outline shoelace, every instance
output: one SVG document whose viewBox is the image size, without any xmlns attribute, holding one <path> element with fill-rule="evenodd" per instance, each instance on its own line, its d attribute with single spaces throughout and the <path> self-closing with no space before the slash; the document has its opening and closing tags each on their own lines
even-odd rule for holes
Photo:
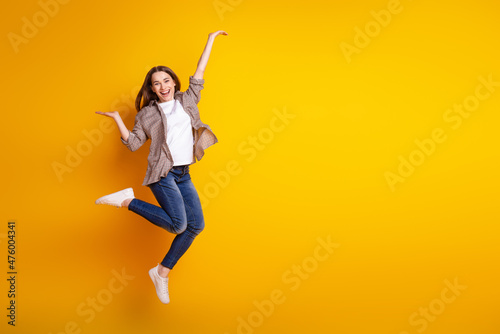
<svg viewBox="0 0 500 334">
<path fill-rule="evenodd" d="M 162 289 L 163 294 L 168 294 L 168 288 L 167 284 L 168 280 L 164 279 L 162 281 Z"/>
<path fill-rule="evenodd" d="M 161 277 L 157 272 L 158 277 L 160 278 L 162 291 L 163 294 L 168 294 L 168 278 L 165 278 Z"/>
</svg>

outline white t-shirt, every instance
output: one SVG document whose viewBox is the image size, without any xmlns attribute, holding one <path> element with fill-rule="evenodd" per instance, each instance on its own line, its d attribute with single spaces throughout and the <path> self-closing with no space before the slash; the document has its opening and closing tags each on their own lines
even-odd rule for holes
<svg viewBox="0 0 500 334">
<path fill-rule="evenodd" d="M 191 119 L 182 106 L 179 101 L 174 99 L 170 101 L 161 103 L 159 104 L 167 119 L 167 144 L 172 155 L 174 166 L 191 164 L 193 161 L 193 150 L 194 140 L 192 130 Z"/>
</svg>

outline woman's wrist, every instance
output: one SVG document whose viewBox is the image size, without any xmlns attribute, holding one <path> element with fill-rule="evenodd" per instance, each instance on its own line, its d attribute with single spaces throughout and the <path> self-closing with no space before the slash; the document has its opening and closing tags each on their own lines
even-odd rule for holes
<svg viewBox="0 0 500 334">
<path fill-rule="evenodd" d="M 120 115 L 116 110 L 116 112 L 112 114 L 112 118 L 116 121 L 119 121 L 117 120 L 121 119 Z"/>
</svg>

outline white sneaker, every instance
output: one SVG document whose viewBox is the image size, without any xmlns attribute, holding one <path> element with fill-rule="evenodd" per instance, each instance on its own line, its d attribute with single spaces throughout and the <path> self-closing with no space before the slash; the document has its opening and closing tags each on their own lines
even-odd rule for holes
<svg viewBox="0 0 500 334">
<path fill-rule="evenodd" d="M 156 267 L 152 268 L 149 270 L 149 274 L 155 286 L 156 290 L 156 292 L 161 302 L 165 304 L 168 304 L 170 300 L 169 298 L 168 285 L 168 277 L 164 278 L 160 276 L 159 277 L 158 271 L 159 263 Z"/>
<path fill-rule="evenodd" d="M 134 198 L 135 198 L 134 193 L 132 188 L 129 188 L 104 196 L 100 198 L 95 201 L 95 204 L 105 204 L 114 206 L 120 208 L 123 201 L 127 199 Z"/>
</svg>

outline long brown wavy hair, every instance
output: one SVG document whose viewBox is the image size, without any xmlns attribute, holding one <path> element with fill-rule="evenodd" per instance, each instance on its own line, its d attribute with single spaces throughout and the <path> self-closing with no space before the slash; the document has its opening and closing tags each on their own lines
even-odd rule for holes
<svg viewBox="0 0 500 334">
<path fill-rule="evenodd" d="M 181 89 L 181 84 L 179 79 L 177 75 L 169 68 L 165 66 L 155 66 L 148 72 L 146 76 L 143 84 L 137 96 L 135 102 L 135 106 L 138 113 L 141 109 L 141 108 L 148 105 L 153 100 L 159 101 L 159 99 L 156 93 L 153 92 L 152 87 L 152 76 L 154 73 L 162 71 L 167 73 L 171 76 L 175 83 L 175 89 L 174 94 Z"/>
</svg>

